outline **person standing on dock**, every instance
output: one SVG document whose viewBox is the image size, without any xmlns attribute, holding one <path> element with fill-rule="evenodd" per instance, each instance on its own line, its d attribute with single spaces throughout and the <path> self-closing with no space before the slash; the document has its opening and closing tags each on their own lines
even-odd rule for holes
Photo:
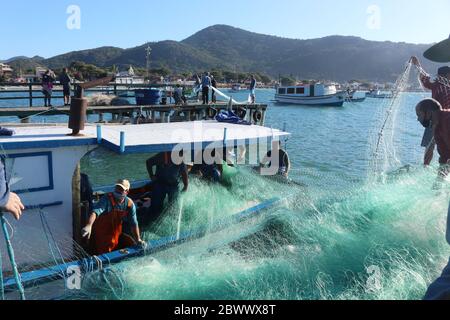
<svg viewBox="0 0 450 320">
<path fill-rule="evenodd" d="M 255 78 L 254 75 L 251 75 L 250 93 L 250 102 L 251 104 L 255 104 L 256 100 L 256 87 L 257 83 Z"/>
<path fill-rule="evenodd" d="M 181 177 L 184 185 L 183 192 L 187 192 L 189 183 L 187 169 L 184 163 L 177 165 L 172 161 L 170 152 L 163 152 L 147 160 L 146 164 L 148 173 L 151 180 L 153 182 L 152 187 L 151 206 L 150 210 L 152 215 L 151 219 L 154 220 L 161 214 L 164 208 L 164 201 L 167 196 L 170 204 L 176 199 L 179 189 L 180 176 Z M 156 168 L 156 172 L 152 171 L 155 166 Z"/>
<path fill-rule="evenodd" d="M 184 93 L 183 87 L 180 86 L 180 84 L 177 84 L 175 89 L 174 91 L 174 95 L 175 105 L 186 105 L 187 103 L 187 99 Z"/>
<path fill-rule="evenodd" d="M 211 75 L 211 84 L 212 90 L 211 101 L 212 103 L 216 103 L 217 99 L 216 101 L 216 93 L 214 89 L 217 88 L 217 82 L 213 75 Z"/>
<path fill-rule="evenodd" d="M 202 90 L 201 79 L 198 74 L 193 75 L 195 83 L 194 91 L 196 94 L 197 103 L 199 100 L 199 95 L 201 88 Z"/>
<path fill-rule="evenodd" d="M 208 104 L 209 104 L 209 89 L 211 86 L 211 80 L 210 76 L 208 72 L 205 72 L 202 79 L 202 95 L 203 105 Z"/>
<path fill-rule="evenodd" d="M 55 76 L 54 73 L 49 70 L 47 70 L 43 76 L 42 79 L 42 89 L 44 96 L 44 103 L 45 107 L 52 107 L 51 100 L 53 88 L 53 84 L 55 80 Z"/>
<path fill-rule="evenodd" d="M 413 56 L 410 61 L 414 65 L 418 68 L 420 75 L 420 81 L 423 86 L 424 87 L 432 91 L 432 98 L 438 101 L 441 105 L 442 109 L 450 109 L 450 67 L 446 66 L 438 69 L 438 79 L 432 83 L 431 76 L 425 72 L 420 63 L 417 57 Z M 426 148 L 424 159 L 424 164 L 429 165 L 432 160 L 435 147 L 435 142 L 433 138 L 431 125 L 427 128 L 425 128 L 424 136 L 422 142 L 422 146 Z"/>
<path fill-rule="evenodd" d="M 7 212 L 13 215 L 16 220 L 19 220 L 22 214 L 22 212 L 25 208 L 20 199 L 18 195 L 12 192 L 10 192 L 6 177 L 5 166 L 4 167 L 3 157 L 0 160 L 0 212 Z"/>
<path fill-rule="evenodd" d="M 82 230 L 82 237 L 90 240 L 90 249 L 92 254 L 97 255 L 108 253 L 138 244 L 144 247 L 146 246 L 145 242 L 141 239 L 136 212 L 136 207 L 132 200 L 127 197 L 130 189 L 130 184 L 128 180 L 120 180 L 116 183 L 114 192 L 104 195 L 94 207 L 93 211 L 90 216 L 87 224 Z M 133 239 L 123 232 L 123 222 L 128 224 L 133 234 Z"/>
<path fill-rule="evenodd" d="M 64 102 L 64 106 L 68 106 L 70 105 L 70 101 L 71 89 L 70 87 L 72 80 L 69 75 L 68 73 L 68 69 L 64 67 L 63 72 L 60 76 L 59 80 L 61 84 L 63 87 Z"/>
</svg>

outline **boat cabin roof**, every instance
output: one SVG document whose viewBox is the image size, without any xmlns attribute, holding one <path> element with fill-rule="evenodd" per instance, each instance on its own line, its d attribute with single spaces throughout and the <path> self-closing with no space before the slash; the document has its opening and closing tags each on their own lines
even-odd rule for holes
<svg viewBox="0 0 450 320">
<path fill-rule="evenodd" d="M 203 148 L 214 142 L 224 142 L 228 145 L 246 145 L 258 143 L 257 139 L 282 139 L 290 134 L 279 130 L 255 125 L 250 126 L 215 122 L 217 121 L 196 121 L 190 122 L 132 125 L 104 125 L 100 127 L 88 124 L 82 132 L 83 136 L 68 136 L 72 131 L 66 126 L 47 125 L 24 127 L 8 127 L 16 132 L 12 137 L 0 137 L 0 144 L 4 151 L 39 148 L 53 148 L 75 146 L 100 144 L 117 153 L 153 153 L 170 151 L 179 144 L 191 145 L 192 150 L 195 144 L 201 143 Z"/>
</svg>

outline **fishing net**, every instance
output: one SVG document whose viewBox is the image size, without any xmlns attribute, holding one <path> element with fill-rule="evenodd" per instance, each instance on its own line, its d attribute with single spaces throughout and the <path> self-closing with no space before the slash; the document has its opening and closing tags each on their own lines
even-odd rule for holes
<svg viewBox="0 0 450 320">
<path fill-rule="evenodd" d="M 59 282 L 59 293 L 68 299 L 284 299 L 421 299 L 430 283 L 439 275 L 450 253 L 445 237 L 445 220 L 449 197 L 446 185 L 439 189 L 435 188 L 437 164 L 423 168 L 423 150 L 420 146 L 423 130 L 416 120 L 414 107 L 428 92 L 409 93 L 410 85 L 417 85 L 417 71 L 408 64 L 393 88 L 393 98 L 368 101 L 365 107 L 369 109 L 354 110 L 357 120 L 362 113 L 372 113 L 360 136 L 338 140 L 338 132 L 327 132 L 319 123 L 327 126 L 339 116 L 338 111 L 313 109 L 317 122 L 306 123 L 284 146 L 293 157 L 292 177 L 298 183 L 288 184 L 258 176 L 249 168 L 239 168 L 230 175 L 227 185 L 211 184 L 195 177 L 191 179 L 189 192 L 180 196 L 153 225 L 143 228 L 143 237 L 148 240 L 174 235 L 178 238 L 188 231 L 199 228 L 206 230 L 205 240 L 178 246 L 147 256 L 133 259 L 83 275 L 81 290 L 68 290 Z M 82 161 L 82 171 L 90 175 L 97 185 L 107 185 L 125 176 L 131 180 L 146 178 L 145 156 L 134 155 L 116 162 L 112 153 L 96 149 Z M 285 198 L 282 204 L 268 211 L 252 226 L 238 224 L 222 233 L 215 232 L 213 226 L 222 219 L 274 197 Z M 302 109 L 269 109 L 267 122 L 277 124 L 282 123 L 282 116 L 297 119 Z M 33 298 L 45 297 L 46 287 L 37 286 L 30 291 Z M 342 162 L 344 152 L 362 160 L 349 163 Z M 72 244 L 71 240 L 58 244 L 62 252 Z M 48 266 L 56 264 L 49 249 Z M 333 151 L 320 154 L 315 148 L 323 150 L 323 145 Z M 14 243 L 16 247 L 27 248 L 30 244 Z M 59 254 L 54 250 L 55 260 L 60 261 Z M 366 170 L 362 178 L 358 170 Z M 310 149 L 303 147 L 309 141 Z"/>
</svg>

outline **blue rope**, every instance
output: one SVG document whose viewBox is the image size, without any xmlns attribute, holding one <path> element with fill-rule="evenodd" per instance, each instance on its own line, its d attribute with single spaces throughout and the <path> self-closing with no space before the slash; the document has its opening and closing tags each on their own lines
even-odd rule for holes
<svg viewBox="0 0 450 320">
<path fill-rule="evenodd" d="M 17 265 L 15 261 L 14 251 L 11 243 L 9 233 L 6 226 L 6 220 L 2 213 L 0 213 L 0 218 L 3 231 L 5 239 L 9 257 L 12 266 L 15 279 L 18 290 L 20 294 L 21 300 L 26 300 L 23 286 L 21 280 Z"/>
<path fill-rule="evenodd" d="M 2 262 L 2 254 L 0 250 L 0 284 L 1 288 L 0 289 L 0 300 L 5 300 L 4 289 L 3 271 Z"/>
</svg>

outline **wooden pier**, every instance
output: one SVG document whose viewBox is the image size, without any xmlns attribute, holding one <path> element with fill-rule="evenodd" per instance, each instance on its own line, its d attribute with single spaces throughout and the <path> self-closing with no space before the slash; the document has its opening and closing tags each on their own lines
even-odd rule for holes
<svg viewBox="0 0 450 320">
<path fill-rule="evenodd" d="M 87 111 L 87 115 L 98 115 L 100 123 L 106 123 L 104 115 L 108 114 L 112 117 L 107 117 L 109 123 L 158 123 L 190 121 L 209 119 L 213 119 L 217 113 L 223 110 L 227 110 L 230 106 L 225 102 L 220 102 L 212 104 L 204 105 L 197 101 L 182 105 L 170 104 L 173 99 L 171 96 L 171 91 L 162 89 L 165 93 L 166 98 L 169 104 L 151 105 L 142 106 L 136 105 L 100 106 L 96 105 L 88 106 Z M 28 104 L 28 106 L 11 107 L 0 107 L 0 124 L 2 122 L 1 117 L 18 117 L 22 123 L 29 123 L 32 117 L 42 116 L 69 115 L 70 111 L 70 107 L 58 106 L 50 108 L 42 106 L 36 106 L 35 100 L 39 100 L 38 104 L 43 102 L 43 95 L 35 95 L 41 91 L 38 83 L 30 83 L 28 84 L 6 84 L 10 89 L 0 92 L 8 95 L 0 95 L 0 101 L 5 100 L 9 101 L 16 100 L 20 100 L 24 105 Z M 241 118 L 255 124 L 264 125 L 267 106 L 266 104 L 234 104 L 231 109 Z M 167 88 L 167 85 L 155 85 L 143 84 L 139 85 L 110 83 L 109 85 L 91 88 L 84 91 L 94 93 L 114 94 L 115 96 L 132 92 L 136 89 L 152 87 Z M 61 99 L 62 96 L 52 96 L 52 99 Z M 63 90 L 54 88 L 53 92 L 59 92 Z M 22 93 L 22 95 L 10 96 L 15 93 Z"/>
<path fill-rule="evenodd" d="M 108 122 L 115 123 L 159 123 L 189 121 L 193 121 L 205 119 L 213 119 L 218 112 L 229 109 L 228 103 L 218 103 L 206 105 L 193 103 L 185 105 L 173 105 L 175 104 L 140 106 L 136 105 L 116 106 L 88 106 L 87 111 L 87 115 L 99 115 L 99 122 L 106 122 L 104 114 L 112 114 L 112 119 Z M 30 117 L 39 116 L 69 115 L 70 107 L 56 107 L 52 108 L 44 107 L 14 107 L 10 108 L 0 108 L 0 117 L 18 117 L 22 123 L 29 123 Z M 240 117 L 252 123 L 264 126 L 267 104 L 249 104 L 245 105 L 239 104 L 233 104 L 232 108 Z"/>
</svg>

